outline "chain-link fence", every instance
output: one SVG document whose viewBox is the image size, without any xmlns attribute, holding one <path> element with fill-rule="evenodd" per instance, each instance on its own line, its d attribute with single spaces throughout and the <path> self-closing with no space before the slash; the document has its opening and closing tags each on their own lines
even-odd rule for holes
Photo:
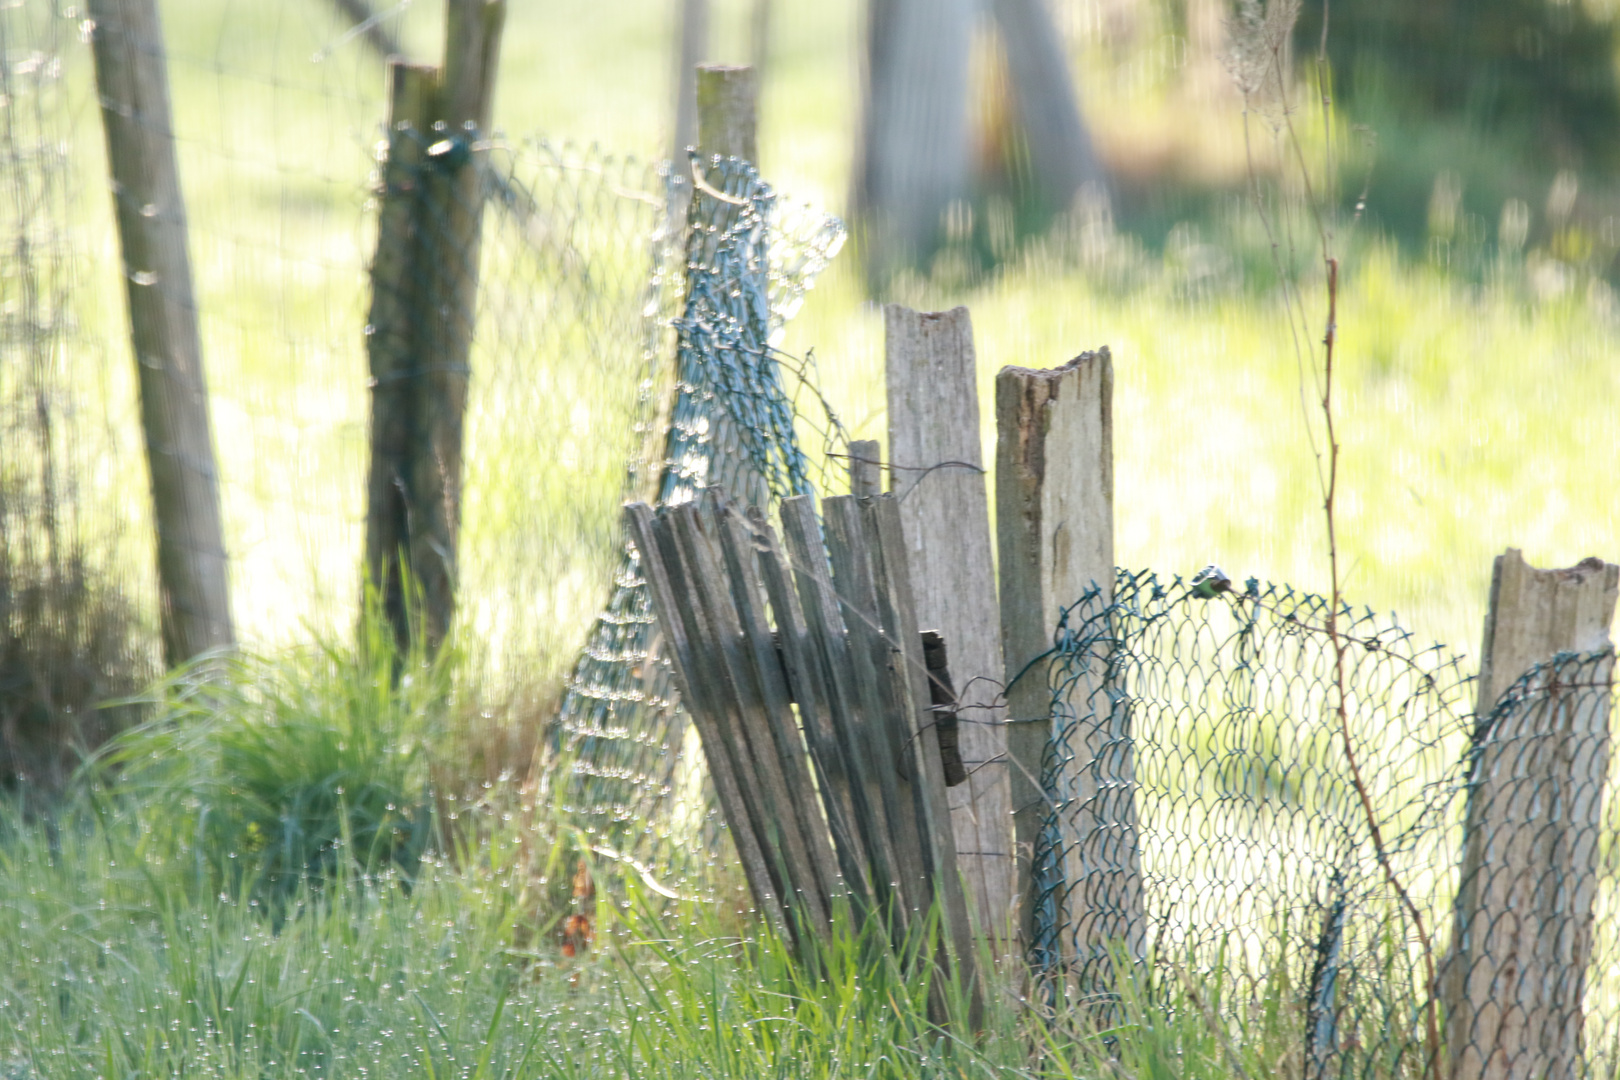
<svg viewBox="0 0 1620 1080">
<path fill-rule="evenodd" d="M 1615 705 L 1614 654 L 1562 654 L 1525 672 L 1477 724 L 1460 767 L 1463 838 L 1455 873 L 1457 899 L 1445 929 L 1450 932 L 1438 981 L 1448 1054 L 1459 1076 L 1608 1077 L 1620 1070 L 1620 939 L 1615 920 L 1620 890 L 1620 808 L 1615 805 L 1610 729 Z"/>
<path fill-rule="evenodd" d="M 1297 1069 L 1305 1076 L 1423 1076 L 1437 1036 L 1446 1068 L 1468 1076 L 1610 1075 L 1616 1065 L 1617 935 L 1605 927 L 1615 902 L 1617 819 L 1604 797 L 1611 782 L 1607 723 L 1614 694 L 1612 654 L 1561 657 L 1526 674 L 1485 718 L 1472 716 L 1477 681 L 1452 651 L 1418 644 L 1395 620 L 1343 608 L 1331 622 L 1328 600 L 1252 580 L 1234 589 L 1217 576 L 1191 582 L 1120 570 L 1110 595 L 1096 590 L 1064 612 L 1049 666 L 1053 730 L 1041 777 L 1050 810 L 1036 855 L 1036 915 L 1032 956 L 1053 994 L 1111 1010 L 1123 964 L 1145 984 L 1175 987 L 1188 975 L 1220 987 L 1223 1020 L 1246 1025 L 1268 1011 L 1299 1032 Z"/>
</svg>

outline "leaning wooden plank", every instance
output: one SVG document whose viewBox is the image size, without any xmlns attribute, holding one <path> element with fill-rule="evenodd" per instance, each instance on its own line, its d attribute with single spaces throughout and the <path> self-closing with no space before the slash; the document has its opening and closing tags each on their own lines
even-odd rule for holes
<svg viewBox="0 0 1620 1080">
<path fill-rule="evenodd" d="M 679 592 L 676 599 L 691 604 L 708 627 L 707 651 L 700 659 L 719 707 L 716 717 L 752 827 L 765 858 L 776 892 L 786 909 L 797 888 L 784 855 L 781 815 L 781 793 L 773 790 L 768 777 L 761 774 L 759 749 L 754 744 L 761 739 L 763 724 L 755 719 L 761 697 L 738 647 L 741 632 L 724 577 L 714 535 L 706 529 L 698 505 L 689 503 L 666 509 L 660 517 L 666 522 L 690 574 L 684 598 Z"/>
<path fill-rule="evenodd" d="M 901 771 L 904 738 L 885 718 L 892 704 L 893 687 L 887 675 L 890 649 L 880 620 L 871 557 L 859 498 L 847 496 L 822 500 L 829 556 L 849 638 L 850 665 L 860 710 L 859 744 L 872 765 L 869 775 L 875 797 L 884 805 L 896 859 L 896 879 L 908 918 L 927 912 L 932 902 L 916 809 Z"/>
<path fill-rule="evenodd" d="M 893 892 L 898 877 L 897 860 L 885 807 L 872 773 L 876 763 L 862 751 L 861 714 L 853 681 L 849 642 L 811 497 L 806 496 L 784 499 L 781 506 L 785 543 L 793 568 L 810 635 L 818 654 L 830 714 L 866 856 L 870 864 L 870 880 L 876 905 L 890 910 L 904 924 L 903 902 Z"/>
<path fill-rule="evenodd" d="M 763 731 L 750 731 L 750 739 L 760 757 L 755 764 L 768 792 L 779 798 L 784 857 L 796 889 L 819 934 L 830 932 L 830 902 L 841 891 L 826 824 L 816 798 L 804 742 L 795 723 L 785 675 L 764 606 L 764 590 L 758 575 L 753 528 L 733 507 L 711 506 L 705 497 L 706 518 L 711 511 L 740 627 L 743 658 L 752 664 L 755 683 L 760 692 L 758 708 L 745 715 L 745 720 L 761 722 Z M 763 747 L 755 738 L 763 733 Z"/>
<path fill-rule="evenodd" d="M 719 726 L 705 669 L 704 652 L 694 640 L 707 632 L 690 607 L 679 600 L 688 577 L 666 523 L 658 521 L 644 503 L 628 505 L 624 518 L 641 559 L 641 568 L 661 630 L 668 640 L 677 687 L 699 733 L 712 780 L 757 908 L 779 932 L 787 932 L 764 852 L 759 844 Z"/>
<path fill-rule="evenodd" d="M 907 470 L 897 474 L 893 488 L 904 496 L 900 509 L 920 626 L 939 631 L 949 644 L 959 703 L 959 744 L 968 775 L 967 783 L 950 789 L 954 833 L 980 925 L 1000 953 L 1011 936 L 1016 905 L 1012 801 L 1006 754 L 1006 710 L 1000 701 L 1004 664 L 982 440 L 977 367 L 968 309 L 924 313 L 892 304 L 885 308 L 889 457 Z"/>
<path fill-rule="evenodd" d="M 822 676 L 819 659 L 777 538 L 757 508 L 748 513 L 758 541 L 761 573 L 778 629 L 789 686 L 803 724 L 805 740 L 817 770 L 822 801 L 844 885 L 862 910 L 869 908 L 872 897 L 864 845 L 861 840 L 848 777 L 837 742 L 830 706 L 831 690 Z"/>
<path fill-rule="evenodd" d="M 932 731 L 932 709 L 926 665 L 916 621 L 916 608 L 897 498 L 891 495 L 864 501 L 863 510 L 883 631 L 891 653 L 889 672 L 895 691 L 896 710 L 888 718 L 900 734 L 913 778 L 911 789 L 926 867 L 944 918 L 945 942 L 954 959 L 961 986 L 969 990 L 972 1014 L 971 1024 L 976 1027 L 982 1010 L 982 993 L 976 979 L 975 935 L 963 890 L 943 766 Z"/>
<path fill-rule="evenodd" d="M 1533 569 L 1511 548 L 1495 563 L 1480 674 L 1475 752 L 1469 780 L 1461 872 L 1455 906 L 1452 948 L 1441 979 L 1451 1076 L 1459 1080 L 1571 1080 L 1584 1074 L 1585 1012 L 1601 860 L 1597 843 L 1605 831 L 1604 788 L 1608 769 L 1614 656 L 1609 630 L 1620 589 L 1620 568 L 1594 557 L 1566 570 Z M 1545 665 L 1528 684 L 1518 681 L 1538 664 Z M 1503 703 L 1504 695 L 1518 683 L 1519 700 Z M 1561 653 L 1582 657 L 1553 661 Z"/>
</svg>

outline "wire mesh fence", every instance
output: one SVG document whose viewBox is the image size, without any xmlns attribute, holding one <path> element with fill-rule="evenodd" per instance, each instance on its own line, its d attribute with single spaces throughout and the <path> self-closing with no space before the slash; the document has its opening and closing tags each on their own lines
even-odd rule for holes
<svg viewBox="0 0 1620 1080">
<path fill-rule="evenodd" d="M 770 459 L 761 475 L 795 474 L 784 491 L 817 479 L 821 448 L 841 436 L 814 391 L 814 360 L 778 353 L 781 327 L 843 238 L 835 219 L 777 196 L 742 164 L 723 164 L 710 178 L 723 195 L 753 200 L 738 236 L 750 286 L 742 300 L 728 293 L 734 272 L 712 275 L 705 307 L 683 312 L 690 171 L 575 144 L 509 136 L 476 131 L 483 215 L 467 385 L 460 550 L 456 568 L 458 623 L 489 706 L 514 705 L 509 724 L 490 723 L 469 773 L 523 772 L 531 759 L 541 699 L 568 675 L 582 631 L 627 565 L 617 514 L 626 491 L 652 492 L 672 459 L 662 437 L 676 410 L 688 424 L 685 466 L 707 460 L 705 480 L 733 467 L 744 441 Z M 233 607 L 242 640 L 261 646 L 350 632 L 361 595 L 368 458 L 370 270 L 388 186 L 386 62 L 336 5 L 318 1 L 246 7 L 176 0 L 163 4 L 163 35 L 136 46 L 167 61 L 195 291 L 194 304 L 208 386 Z M 21 627 L 43 625 L 24 581 L 47 549 L 101 573 L 101 595 L 126 607 L 113 649 L 128 660 L 123 690 L 154 674 L 159 603 L 153 575 L 150 502 L 124 295 L 128 273 L 120 257 L 98 108 L 145 122 L 142 111 L 98 93 L 91 59 L 95 20 L 52 0 L 21 0 L 0 10 L 8 101 L 0 143 L 5 235 L 17 257 L 7 262 L 3 397 L 6 639 L 15 654 Z M 699 430 L 706 414 L 726 424 L 715 395 L 764 409 L 729 435 Z M 383 11 L 408 47 L 429 38 L 399 8 Z M 711 387 L 705 364 L 721 352 L 740 382 Z M 684 376 L 675 367 L 681 318 L 691 325 Z M 756 439 L 753 423 L 777 426 Z"/>
<path fill-rule="evenodd" d="M 119 587 L 119 565 L 110 554 L 140 530 L 142 515 L 111 517 L 98 511 L 98 465 L 114 459 L 120 440 L 104 415 L 111 388 L 102 353 L 78 306 L 85 268 L 84 253 L 73 241 L 80 189 L 74 170 L 71 73 L 64 61 L 74 28 L 41 4 L 9 4 L 0 9 L 0 295 L 0 786 L 35 793 L 57 787 L 76 762 L 75 746 L 96 741 L 119 719 L 119 710 L 97 709 L 97 702 L 126 695 L 153 671 L 153 655 L 140 618 L 143 589 Z"/>
<path fill-rule="evenodd" d="M 1474 676 L 1451 650 L 1421 646 L 1395 620 L 1342 608 L 1330 623 L 1328 600 L 1255 580 L 1233 589 L 1219 575 L 1187 582 L 1120 570 L 1110 596 L 1098 589 L 1064 612 L 1049 669 L 1053 729 L 1041 780 L 1050 807 L 1036 857 L 1036 912 L 1032 959 L 1053 994 L 1111 1015 L 1123 977 L 1171 989 L 1189 972 L 1226 989 L 1216 1006 L 1237 1030 L 1278 1009 L 1301 1035 L 1295 1067 L 1305 1076 L 1426 1076 L 1437 1051 L 1448 1076 L 1611 1075 L 1615 1066 L 1616 949 L 1620 938 L 1605 926 L 1617 885 L 1607 722 L 1614 694 L 1612 654 L 1563 656 L 1526 674 L 1486 717 L 1473 717 Z"/>
<path fill-rule="evenodd" d="M 813 358 L 793 359 L 773 346 L 782 325 L 844 240 L 842 223 L 811 208 L 782 204 L 750 164 L 734 158 L 693 164 L 694 192 L 685 176 L 672 173 L 669 206 L 688 208 L 681 263 L 686 285 L 672 328 L 676 335 L 674 367 L 649 369 L 640 428 L 651 437 L 630 467 L 625 493 L 666 506 L 689 501 L 705 487 L 718 486 L 740 504 L 770 509 L 783 497 L 828 490 L 838 482 L 831 465 L 848 438 L 815 385 Z M 634 547 L 626 542 L 607 608 L 595 623 L 573 671 L 560 711 L 550 756 L 540 769 L 542 791 L 575 815 L 597 851 L 630 857 L 663 873 L 679 873 L 673 862 L 709 844 L 689 845 L 713 811 L 696 753 L 686 745 L 687 723 L 674 696 L 668 661 L 660 652 L 653 613 Z"/>
<path fill-rule="evenodd" d="M 1612 793 L 1610 724 L 1614 711 L 1614 654 L 1561 654 L 1522 675 L 1475 726 L 1462 764 L 1464 836 L 1456 874 L 1457 898 L 1439 984 L 1448 1054 L 1459 1076 L 1613 1076 L 1620 1067 L 1620 936 L 1615 933 L 1620 823 Z"/>
</svg>

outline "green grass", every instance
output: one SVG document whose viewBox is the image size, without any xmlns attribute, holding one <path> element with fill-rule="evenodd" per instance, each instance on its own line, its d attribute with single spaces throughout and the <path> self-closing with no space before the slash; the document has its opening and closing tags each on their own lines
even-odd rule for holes
<svg viewBox="0 0 1620 1080">
<path fill-rule="evenodd" d="M 873 939 L 848 926 L 816 955 L 817 978 L 774 938 L 733 936 L 735 919 L 691 903 L 661 913 L 633 888 L 597 954 L 565 967 L 549 944 L 523 946 L 532 895 L 521 837 L 487 814 L 485 843 L 454 858 L 430 853 L 407 894 L 389 872 L 365 879 L 338 866 L 321 894 L 296 893 L 291 915 L 278 924 L 245 892 L 222 892 L 200 871 L 165 804 L 104 792 L 98 804 L 69 803 L 52 831 L 5 814 L 0 860 L 0 1065 L 10 1077 L 251 1077 L 664 1078 L 1063 1078 L 1119 1075 L 1149 1077 L 1226 1075 L 1227 1038 L 1174 989 L 1134 988 L 1118 1010 L 1064 1009 L 1043 1024 L 1014 996 L 992 994 L 981 1035 L 964 1028 L 960 991 L 952 996 L 958 1017 L 945 1029 L 928 1022 L 926 974 L 906 975 Z M 1286 1063 L 1287 1004 L 1257 1004 L 1273 1030 L 1242 1045 L 1254 1076 L 1268 1076 Z M 1219 1006 L 1218 973 L 1193 981 Z"/>
</svg>

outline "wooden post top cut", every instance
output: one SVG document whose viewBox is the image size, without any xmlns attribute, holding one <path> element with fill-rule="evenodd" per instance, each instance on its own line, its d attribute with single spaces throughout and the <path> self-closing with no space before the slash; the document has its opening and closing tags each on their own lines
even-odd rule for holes
<svg viewBox="0 0 1620 1080">
<path fill-rule="evenodd" d="M 1481 716 L 1489 712 L 1507 689 L 1529 669 L 1561 652 L 1592 652 L 1612 648 L 1610 629 L 1620 585 L 1620 566 L 1592 556 L 1569 568 L 1541 569 L 1529 566 L 1518 549 L 1510 548 L 1496 559 L 1492 578 L 1490 606 L 1485 625 L 1477 710 Z"/>
</svg>

